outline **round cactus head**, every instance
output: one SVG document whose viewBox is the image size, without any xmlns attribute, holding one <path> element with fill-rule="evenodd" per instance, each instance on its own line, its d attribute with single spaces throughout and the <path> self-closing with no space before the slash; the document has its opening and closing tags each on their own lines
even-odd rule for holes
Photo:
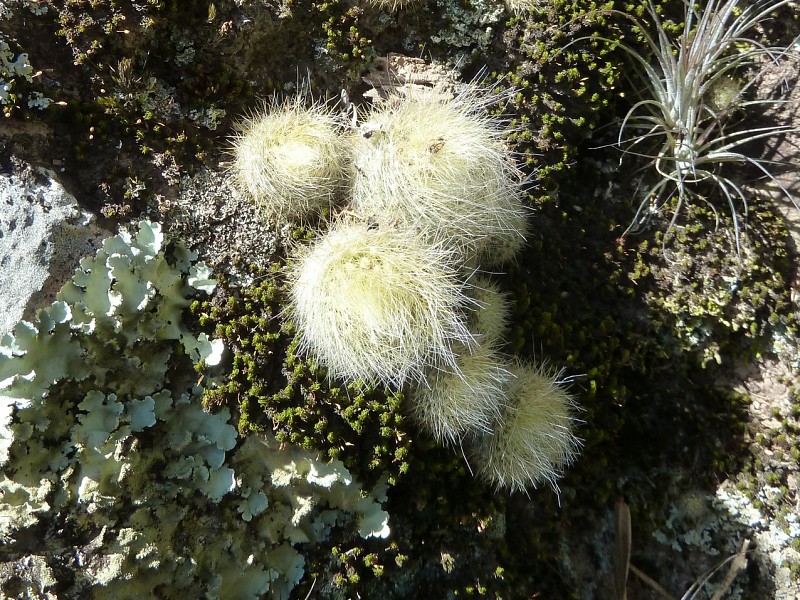
<svg viewBox="0 0 800 600">
<path fill-rule="evenodd" d="M 565 467 L 573 461 L 581 444 L 574 432 L 576 408 L 570 395 L 558 382 L 556 376 L 545 368 L 518 363 L 508 368 L 512 376 L 507 387 L 508 406 L 492 432 L 477 439 L 474 448 L 475 466 L 479 475 L 497 487 L 523 491 L 528 487 L 533 487 L 545 482 L 556 488 L 556 481 Z"/>
<path fill-rule="evenodd" d="M 346 185 L 348 158 L 347 143 L 341 134 L 342 124 L 340 116 L 327 106 L 320 104 L 305 105 L 302 96 L 281 103 L 269 102 L 236 125 L 236 132 L 232 139 L 232 161 L 230 167 L 236 187 L 246 194 L 257 207 L 266 221 L 304 221 L 317 217 L 338 201 Z"/>
<path fill-rule="evenodd" d="M 495 423 L 500 419 L 501 411 L 507 403 L 505 391 L 510 375 L 495 352 L 484 346 L 479 346 L 470 351 L 462 351 L 457 358 L 458 371 L 438 370 L 430 376 L 425 384 L 419 386 L 410 397 L 412 417 L 426 430 L 432 434 L 437 441 L 457 446 L 463 439 L 480 434 L 490 434 Z"/>
<path fill-rule="evenodd" d="M 457 370 L 454 346 L 457 342 L 471 348 L 475 341 L 466 326 L 466 311 L 470 303 L 448 253 L 428 243 L 411 230 L 344 221 L 336 225 L 296 259 L 291 277 L 291 305 L 289 313 L 299 331 L 301 347 L 328 369 L 331 375 L 350 380 L 361 379 L 369 383 L 400 386 L 405 383 L 424 380 L 427 368 L 446 366 Z"/>
<path fill-rule="evenodd" d="M 353 140 L 352 204 L 358 212 L 396 221 L 412 227 L 459 250 L 464 261 L 490 260 L 497 246 L 505 256 L 523 243 L 528 213 L 521 201 L 521 176 L 503 142 L 504 122 L 485 113 L 486 92 L 473 87 L 455 98 L 449 98 L 434 91 L 417 92 L 406 98 L 390 100 L 376 107 L 368 116 Z"/>
</svg>

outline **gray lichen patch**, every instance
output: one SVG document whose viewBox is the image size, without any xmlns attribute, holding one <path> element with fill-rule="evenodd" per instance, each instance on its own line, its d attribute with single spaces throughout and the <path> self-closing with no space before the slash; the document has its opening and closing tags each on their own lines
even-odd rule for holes
<svg viewBox="0 0 800 600">
<path fill-rule="evenodd" d="M 254 264 L 268 264 L 281 238 L 281 232 L 260 219 L 256 208 L 241 194 L 236 190 L 226 172 L 203 169 L 194 176 L 185 176 L 180 179 L 179 190 L 174 200 L 162 200 L 152 212 L 161 214 L 166 232 L 182 240 L 189 247 L 197 251 L 209 265 L 226 273 L 235 280 L 242 276 L 247 277 L 248 269 Z"/>
<path fill-rule="evenodd" d="M 41 555 L 29 555 L 17 560 L 5 562 L 0 562 L 0 588 L 11 598 L 34 598 L 44 600 L 58 600 L 56 589 L 58 581 L 54 574 L 53 569 L 48 565 L 47 558 Z"/>
</svg>

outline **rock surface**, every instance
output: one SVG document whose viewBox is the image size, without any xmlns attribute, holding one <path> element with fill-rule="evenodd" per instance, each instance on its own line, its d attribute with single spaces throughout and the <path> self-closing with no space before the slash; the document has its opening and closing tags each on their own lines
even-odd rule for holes
<svg viewBox="0 0 800 600">
<path fill-rule="evenodd" d="M 99 240 L 110 234 L 94 224 L 94 216 L 80 208 L 75 198 L 66 191 L 51 171 L 39 170 L 23 162 L 12 160 L 11 172 L 0 173 L 0 286 L 0 334 L 10 332 L 20 319 L 29 318 L 35 310 L 53 301 L 56 292 L 73 273 L 81 258 L 93 253 L 97 249 Z"/>
</svg>

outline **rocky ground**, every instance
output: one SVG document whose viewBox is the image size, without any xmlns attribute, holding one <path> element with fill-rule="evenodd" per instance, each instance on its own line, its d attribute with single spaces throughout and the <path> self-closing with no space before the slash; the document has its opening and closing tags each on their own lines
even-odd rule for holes
<svg viewBox="0 0 800 600">
<path fill-rule="evenodd" d="M 395 9 L 358 2 L 19 1 L 0 2 L 0 90 L 5 116 L 0 133 L 0 333 L 10 332 L 19 319 L 33 320 L 105 239 L 145 219 L 161 223 L 168 240 L 180 240 L 210 266 L 218 283 L 210 297 L 190 296 L 183 318 L 186 331 L 224 340 L 228 352 L 218 367 L 199 373 L 173 349 L 164 387 L 191 379 L 212 415 L 229 414 L 239 436 L 225 463 L 236 470 L 261 437 L 300 445 L 354 479 L 388 515 L 389 537 L 362 537 L 344 516 L 324 535 L 291 541 L 295 567 L 241 548 L 269 527 L 231 522 L 235 500 L 209 501 L 200 493 L 162 509 L 188 529 L 163 543 L 151 539 L 155 525 L 129 519 L 130 505 L 161 510 L 139 482 L 99 512 L 65 502 L 58 489 L 20 501 L 20 473 L 5 465 L 0 482 L 0 596 L 11 598 L 137 597 L 170 597 L 198 592 L 213 597 L 259 597 L 255 565 L 290 583 L 266 597 L 317 598 L 618 598 L 628 550 L 627 598 L 800 598 L 800 351 L 797 340 L 800 294 L 800 213 L 778 184 L 798 202 L 797 130 L 751 144 L 748 152 L 778 161 L 773 182 L 741 169 L 749 203 L 739 255 L 726 203 L 717 203 L 719 223 L 702 201 L 684 208 L 665 242 L 672 208 L 667 202 L 638 232 L 625 235 L 642 197 L 641 163 L 614 148 L 619 123 L 643 86 L 611 39 L 638 42 L 629 20 L 585 1 L 536 3 L 518 12 L 495 1 L 414 3 Z M 507 494 L 474 480 L 463 457 L 440 447 L 403 418 L 403 396 L 387 390 L 351 390 L 293 353 L 292 333 L 279 325 L 284 300 L 281 268 L 292 248 L 315 235 L 314 228 L 264 223 L 229 178 L 230 138 L 234 123 L 271 95 L 291 96 L 305 78 L 317 97 L 338 98 L 342 89 L 358 106 L 367 107 L 386 77 L 419 86 L 446 77 L 514 90 L 497 110 L 511 121 L 509 139 L 529 180 L 526 199 L 534 212 L 525 250 L 495 278 L 513 301 L 506 351 L 563 367 L 581 411 L 582 457 L 553 489 Z M 752 118 L 798 127 L 798 62 L 790 53 L 765 68 L 749 96 L 781 100 Z M 226 552 L 249 566 L 238 580 L 212 560 L 223 586 L 177 564 L 213 538 L 229 539 Z M 791 2 L 755 32 L 764 44 L 790 46 L 798 33 L 797 6 Z M 68 397 L 83 384 L 67 375 L 59 393 L 72 421 L 87 413 Z M 163 462 L 138 463 L 153 486 L 164 484 Z M 119 437 L 144 457 L 157 436 Z M 681 24 L 682 2 L 661 5 L 667 24 Z M 58 480 L 54 459 L 47 458 L 40 479 Z M 331 509 L 364 513 L 324 493 Z M 611 3 L 632 14 L 641 3 Z M 148 539 L 151 555 L 128 539 Z M 110 377 L 102 393 L 119 392 Z M 320 491 L 303 478 L 309 498 Z M 76 470 L 63 476 L 78 487 Z"/>
</svg>

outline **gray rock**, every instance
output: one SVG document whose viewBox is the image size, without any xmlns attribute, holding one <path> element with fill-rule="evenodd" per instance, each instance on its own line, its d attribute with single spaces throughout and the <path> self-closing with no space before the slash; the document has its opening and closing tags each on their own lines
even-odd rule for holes
<svg viewBox="0 0 800 600">
<path fill-rule="evenodd" d="M 27 164 L 12 160 L 12 173 L 0 173 L 0 335 L 12 330 L 20 319 L 29 317 L 39 308 L 53 301 L 57 292 L 74 271 L 83 257 L 94 253 L 102 239 L 110 234 L 93 223 L 94 216 L 81 209 L 76 200 L 56 180 L 53 172 L 35 169 Z"/>
</svg>

